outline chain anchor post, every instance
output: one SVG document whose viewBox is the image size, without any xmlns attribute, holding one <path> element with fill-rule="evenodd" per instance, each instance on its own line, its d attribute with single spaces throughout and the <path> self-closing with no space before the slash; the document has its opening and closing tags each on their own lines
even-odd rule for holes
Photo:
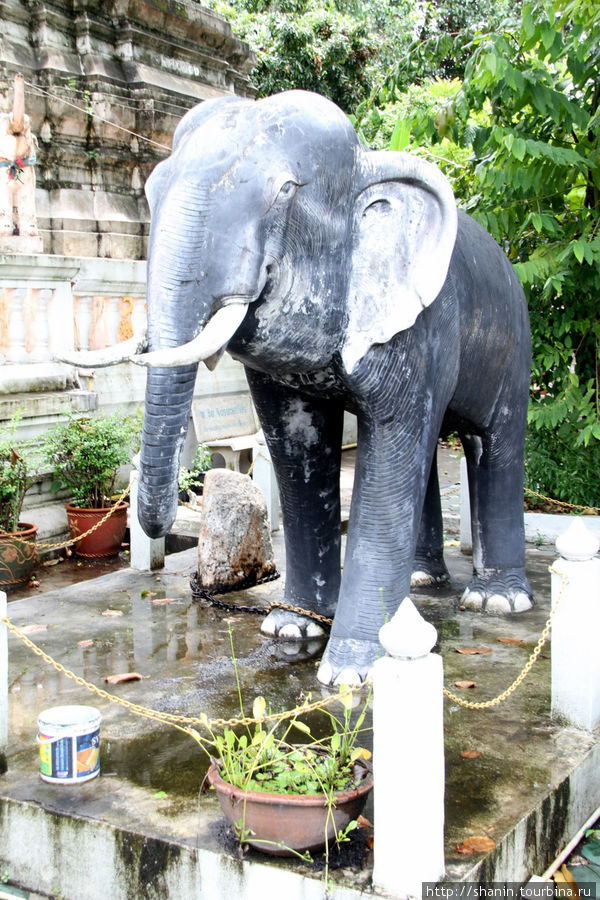
<svg viewBox="0 0 600 900">
<path fill-rule="evenodd" d="M 443 718 L 443 664 L 441 655 L 430 653 L 437 640 L 437 629 L 425 621 L 409 598 L 405 598 L 393 618 L 380 629 L 379 640 L 389 655 L 378 659 L 373 666 L 373 762 L 375 783 L 374 808 L 374 830 L 375 836 L 373 884 L 395 897 L 421 896 L 423 882 L 437 882 L 445 873 L 444 840 L 444 801 L 445 779 Z"/>
<path fill-rule="evenodd" d="M 600 638 L 600 560 L 597 556 L 600 543 L 585 524 L 582 517 L 577 517 L 563 534 L 556 539 L 556 546 L 561 558 L 552 567 L 552 597 L 553 609 L 560 592 L 561 600 L 553 619 L 551 650 L 552 716 L 591 732 L 600 721 L 600 654 L 597 649 Z"/>
</svg>

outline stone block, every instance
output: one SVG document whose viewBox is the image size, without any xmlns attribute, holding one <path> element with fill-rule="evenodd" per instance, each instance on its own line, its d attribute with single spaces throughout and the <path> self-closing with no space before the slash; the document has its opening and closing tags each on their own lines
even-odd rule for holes
<svg viewBox="0 0 600 900">
<path fill-rule="evenodd" d="M 208 591 L 221 592 L 253 584 L 276 573 L 276 569 L 265 500 L 262 493 L 249 476 L 223 469 L 213 469 L 206 473 L 198 547 L 198 579 L 202 587 Z"/>
</svg>

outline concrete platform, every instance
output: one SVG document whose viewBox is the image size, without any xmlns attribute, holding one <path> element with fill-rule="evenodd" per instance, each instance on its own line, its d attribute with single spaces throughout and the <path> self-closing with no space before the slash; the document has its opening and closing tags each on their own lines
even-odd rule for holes
<svg viewBox="0 0 600 900">
<path fill-rule="evenodd" d="M 9 640 L 9 740 L 6 771 L 0 778 L 0 870 L 23 888 L 69 900 L 152 898 L 322 898 L 325 888 L 319 867 L 291 861 L 273 861 L 253 851 L 240 861 L 213 794 L 198 794 L 208 762 L 192 739 L 171 727 L 159 725 L 94 696 L 48 666 L 12 636 Z M 226 718 L 239 712 L 228 632 L 231 626 L 246 708 L 250 710 L 255 694 L 262 693 L 274 711 L 290 707 L 301 693 L 328 696 L 314 675 L 323 644 L 315 640 L 304 646 L 276 642 L 259 635 L 260 617 L 239 612 L 225 612 L 192 600 L 188 582 L 195 565 L 195 550 L 170 555 L 164 571 L 145 575 L 123 568 L 86 581 L 10 601 L 8 614 L 16 625 L 46 626 L 30 637 L 63 665 L 102 689 L 106 674 L 139 671 L 144 680 L 109 688 L 112 694 L 155 709 Z M 545 868 L 600 802 L 600 736 L 560 726 L 550 719 L 549 647 L 517 693 L 494 710 L 472 712 L 446 700 L 446 856 L 448 881 L 522 882 Z M 541 548 L 528 548 L 528 572 L 538 598 L 536 608 L 509 621 L 459 610 L 459 596 L 469 576 L 471 561 L 450 545 L 446 554 L 453 581 L 448 587 L 416 591 L 414 597 L 424 616 L 438 627 L 447 687 L 474 700 L 491 698 L 508 686 L 522 669 L 549 615 L 549 553 Z M 103 713 L 101 777 L 76 787 L 51 785 L 40 781 L 36 737 L 38 713 L 51 706 L 76 703 L 93 705 Z M 333 896 L 344 900 L 371 895 L 372 853 L 360 831 L 331 877 Z M 265 603 L 281 595 L 283 584 L 277 581 L 226 598 L 240 603 Z M 463 856 L 455 849 L 466 837 L 485 834 L 494 838 L 497 847 L 489 853 Z M 464 646 L 490 647 L 492 653 L 467 657 L 455 651 Z M 457 680 L 473 680 L 478 686 L 467 691 L 452 687 Z M 283 567 L 281 532 L 275 535 L 276 554 Z M 508 645 L 497 640 L 510 635 L 524 643 Z M 481 755 L 465 760 L 460 753 L 475 748 Z M 398 722 L 398 741 L 410 722 Z M 101 615 L 107 608 L 123 614 L 112 617 Z"/>
</svg>

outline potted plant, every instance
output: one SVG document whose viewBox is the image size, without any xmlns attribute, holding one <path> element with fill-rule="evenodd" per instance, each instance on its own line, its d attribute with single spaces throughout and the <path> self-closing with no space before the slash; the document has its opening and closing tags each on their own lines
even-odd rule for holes
<svg viewBox="0 0 600 900">
<path fill-rule="evenodd" d="M 367 762 L 371 754 L 359 745 L 371 691 L 352 725 L 353 691 L 348 687 L 340 692 L 343 714 L 340 719 L 327 709 L 318 707 L 327 716 L 331 727 L 328 737 L 317 739 L 301 716 L 310 710 L 308 700 L 285 718 L 267 715 L 264 697 L 256 697 L 253 706 L 254 727 L 247 727 L 239 733 L 228 727 L 218 734 L 204 716 L 204 724 L 210 736 L 207 740 L 194 729 L 186 729 L 209 755 L 212 760 L 205 779 L 216 792 L 221 808 L 242 845 L 249 845 L 267 854 L 280 856 L 299 855 L 309 859 L 310 852 L 324 847 L 328 861 L 330 843 L 347 840 L 373 786 L 372 772 Z M 233 655 L 242 719 L 244 713 L 235 655 Z M 294 732 L 303 738 L 303 743 L 297 745 L 289 739 Z"/>
<path fill-rule="evenodd" d="M 199 444 L 196 450 L 190 467 L 180 467 L 178 476 L 179 496 L 182 501 L 194 500 L 196 496 L 202 493 L 205 474 L 212 466 L 212 455 L 208 444 Z"/>
<path fill-rule="evenodd" d="M 12 418 L 8 426 L 0 431 L 0 589 L 5 589 L 28 582 L 37 559 L 35 538 L 38 529 L 36 525 L 19 521 L 26 491 L 29 485 L 27 460 L 24 451 L 19 452 L 15 449 L 17 428 L 19 416 Z"/>
<path fill-rule="evenodd" d="M 72 501 L 67 506 L 67 515 L 72 538 L 83 537 L 74 545 L 77 556 L 93 559 L 113 556 L 118 553 L 125 534 L 127 522 L 127 506 L 125 502 L 114 503 L 113 497 L 119 467 L 130 462 L 141 428 L 140 418 L 136 416 L 123 416 L 119 411 L 107 416 L 79 416 L 72 413 L 66 421 L 54 426 L 44 437 L 43 452 L 54 473 L 53 491 L 66 488 L 70 491 Z"/>
</svg>

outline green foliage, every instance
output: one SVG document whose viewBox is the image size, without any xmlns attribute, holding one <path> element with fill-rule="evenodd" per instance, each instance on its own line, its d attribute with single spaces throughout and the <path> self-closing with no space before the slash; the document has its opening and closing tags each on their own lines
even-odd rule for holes
<svg viewBox="0 0 600 900">
<path fill-rule="evenodd" d="M 446 97 L 438 82 L 426 83 L 428 102 L 402 108 L 389 141 L 394 147 L 434 155 L 451 180 L 459 203 L 495 237 L 511 258 L 527 294 L 532 328 L 533 384 L 529 415 L 530 429 L 541 434 L 528 441 L 528 477 L 541 493 L 555 493 L 557 499 L 590 504 L 594 489 L 587 479 L 598 455 L 594 444 L 600 440 L 599 320 L 600 271 L 600 6 L 588 0 L 529 0 L 523 4 L 522 17 L 478 33 L 462 44 L 468 53 L 462 83 L 449 82 Z M 445 50 L 445 36 L 416 43 L 386 83 L 387 96 L 407 90 L 407 80 L 439 63 L 440 46 Z M 570 476 L 559 478 L 555 468 L 539 463 L 557 436 Z M 375 141 L 381 124 L 375 123 L 371 103 L 361 109 L 360 126 Z"/>
<path fill-rule="evenodd" d="M 199 476 L 209 470 L 212 466 L 212 455 L 209 447 L 205 444 L 199 444 L 195 452 L 190 468 L 184 467 L 180 467 L 178 479 L 178 486 L 181 491 L 195 488 L 198 484 L 200 480 Z"/>
<path fill-rule="evenodd" d="M 66 422 L 58 424 L 48 431 L 44 438 L 43 453 L 47 461 L 53 468 L 55 478 L 54 489 L 69 488 L 76 506 L 87 508 L 108 508 L 111 504 L 110 497 L 114 490 L 118 467 L 130 461 L 141 431 L 140 416 L 123 417 L 122 413 L 116 412 L 109 416 L 82 417 L 72 414 Z"/>
<path fill-rule="evenodd" d="M 322 4 L 314 0 L 211 0 L 210 5 L 228 20 L 236 34 L 246 40 L 257 55 L 257 62 L 251 76 L 260 97 L 291 89 L 311 90 L 330 98 L 349 113 L 368 95 L 378 74 L 393 63 L 395 56 L 408 42 L 415 26 L 415 14 L 408 0 L 365 0 L 335 0 Z"/>
<path fill-rule="evenodd" d="M 0 430 L 0 530 L 7 532 L 17 532 L 21 510 L 28 485 L 28 466 L 23 451 L 19 452 L 15 449 L 16 441 L 16 432 L 20 416 L 13 417 L 7 425 Z"/>
<path fill-rule="evenodd" d="M 356 743 L 365 719 L 369 696 L 353 725 L 351 721 L 352 711 L 352 694 L 349 689 L 343 700 L 344 715 L 340 719 L 327 710 L 322 710 L 329 719 L 332 730 L 328 737 L 317 740 L 312 734 L 308 725 L 301 720 L 302 708 L 297 709 L 295 716 L 286 724 L 282 734 L 278 734 L 284 726 L 279 722 L 267 729 L 262 721 L 238 736 L 231 728 L 226 728 L 222 735 L 212 734 L 212 740 L 219 761 L 221 777 L 229 783 L 246 790 L 291 794 L 329 794 L 353 788 L 363 779 L 366 770 L 355 763 L 367 753 Z M 265 707 L 264 698 L 257 697 L 254 704 L 255 717 L 262 719 Z M 300 745 L 291 744 L 287 738 L 293 730 L 299 731 L 305 741 Z"/>
</svg>

